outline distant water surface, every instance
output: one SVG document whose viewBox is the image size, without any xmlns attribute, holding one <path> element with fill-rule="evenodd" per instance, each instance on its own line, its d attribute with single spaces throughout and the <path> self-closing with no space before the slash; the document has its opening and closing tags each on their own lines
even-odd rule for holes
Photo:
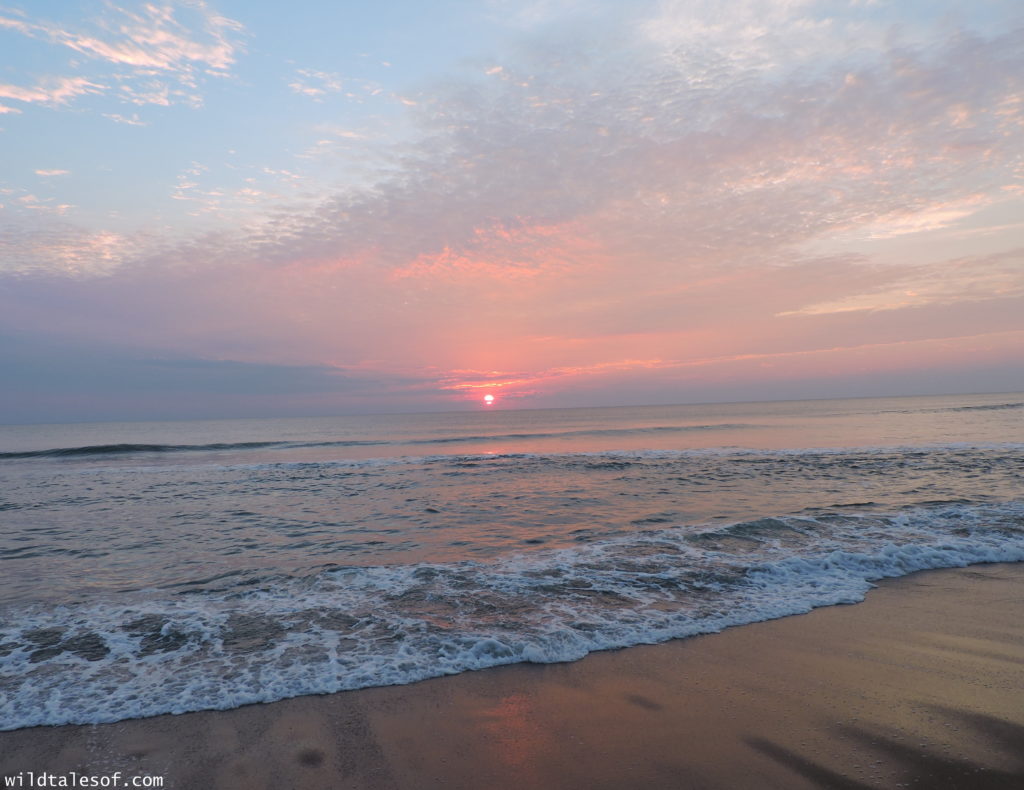
<svg viewBox="0 0 1024 790">
<path fill-rule="evenodd" d="M 681 637 L 861 598 L 872 580 L 925 568 L 1024 559 L 1024 394 L 1011 394 L 709 405 L 513 411 L 332 418 L 0 427 L 0 728 L 113 720 L 394 683 L 517 661 L 571 660 L 596 650 Z"/>
<path fill-rule="evenodd" d="M 942 396 L 669 406 L 617 407 L 507 411 L 498 407 L 474 412 L 338 417 L 44 425 L 0 425 L 0 457 L 21 452 L 101 454 L 119 447 L 153 448 L 151 463 L 171 452 L 217 453 L 217 460 L 248 462 L 354 459 L 432 454 L 531 452 L 544 453 L 640 449 L 690 449 L 732 446 L 760 449 L 1001 441 L 1006 426 L 1019 430 L 1024 416 L 1024 395 L 1013 394 Z M 172 461 L 186 463 L 191 459 L 175 457 Z"/>
</svg>

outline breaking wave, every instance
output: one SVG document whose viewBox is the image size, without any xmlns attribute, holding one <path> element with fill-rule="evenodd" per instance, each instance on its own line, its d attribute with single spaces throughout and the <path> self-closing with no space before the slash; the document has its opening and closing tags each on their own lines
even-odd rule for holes
<svg viewBox="0 0 1024 790">
<path fill-rule="evenodd" d="M 217 585 L 173 591 L 165 589 L 54 609 L 31 605 L 8 610 L 0 635 L 0 719 L 3 729 L 71 723 L 93 723 L 205 709 L 225 709 L 301 695 L 396 684 L 508 663 L 572 661 L 594 651 L 659 642 L 807 611 L 815 607 L 860 601 L 875 580 L 927 569 L 1024 559 L 1024 501 L 989 504 L 956 500 L 885 511 L 860 502 L 855 510 L 831 508 L 722 524 L 674 524 L 575 547 L 504 556 L 492 562 L 470 561 L 365 567 L 324 566 L 301 575 L 245 573 L 225 575 Z"/>
</svg>

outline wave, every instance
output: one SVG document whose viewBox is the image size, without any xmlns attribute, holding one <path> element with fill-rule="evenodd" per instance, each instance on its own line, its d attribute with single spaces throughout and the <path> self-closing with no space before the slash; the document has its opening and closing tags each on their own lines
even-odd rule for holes
<svg viewBox="0 0 1024 790">
<path fill-rule="evenodd" d="M 901 409 L 880 411 L 879 414 L 920 414 L 943 413 L 953 413 L 979 411 L 998 411 L 1018 409 L 1024 408 L 1024 402 L 1006 402 L 1008 403 L 994 404 L 968 405 L 951 407 L 944 407 L 917 409 Z"/>
<path fill-rule="evenodd" d="M 0 460 L 120 455 L 189 452 L 212 452 L 280 448 L 278 449 L 326 446 L 356 446 L 388 443 L 381 441 L 344 441 L 301 443 L 277 441 L 255 441 L 249 442 L 178 445 L 172 444 L 137 444 L 127 443 L 70 447 L 28 451 L 0 452 Z"/>
<path fill-rule="evenodd" d="M 309 442 L 293 441 L 260 441 L 200 444 L 136 444 L 128 443 L 82 446 L 23 451 L 0 452 L 0 460 L 10 460 L 40 458 L 67 458 L 97 456 L 174 453 L 192 453 L 273 449 L 329 448 L 398 445 L 425 445 L 564 438 L 590 436 L 604 436 L 742 429 L 756 428 L 755 425 L 726 423 L 721 424 L 619 428 L 549 432 L 464 435 L 445 437 L 424 437 L 405 439 L 334 440 Z"/>
<path fill-rule="evenodd" d="M 1010 402 L 1010 403 L 952 407 L 947 410 L 957 412 L 964 411 L 981 411 L 1002 410 L 1017 409 L 1024 408 L 1024 402 Z"/>
<path fill-rule="evenodd" d="M 508 556 L 490 563 L 469 561 L 369 567 L 324 566 L 301 576 L 226 575 L 215 590 L 152 591 L 113 597 L 102 603 L 9 609 L 0 633 L 0 671 L 6 679 L 0 703 L 0 728 L 100 722 L 205 709 L 225 709 L 301 695 L 403 683 L 502 664 L 577 660 L 592 651 L 659 642 L 807 611 L 815 607 L 861 601 L 874 580 L 925 570 L 987 562 L 1024 561 L 1024 501 L 996 504 L 957 501 L 878 511 L 865 502 L 856 511 L 833 509 L 767 517 L 727 524 L 683 525 L 641 531 L 572 548 Z"/>
</svg>

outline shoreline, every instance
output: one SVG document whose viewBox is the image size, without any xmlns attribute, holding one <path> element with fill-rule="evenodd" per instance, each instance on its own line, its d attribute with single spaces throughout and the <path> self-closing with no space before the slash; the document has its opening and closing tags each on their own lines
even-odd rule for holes
<svg viewBox="0 0 1024 790">
<path fill-rule="evenodd" d="M 824 607 L 811 612 L 656 645 L 593 653 L 575 663 L 517 664 L 431 679 L 404 686 L 385 686 L 241 707 L 102 724 L 31 728 L 0 733 L 0 774 L 35 773 L 164 777 L 164 787 L 187 788 L 589 788 L 886 788 L 900 786 L 998 788 L 1024 785 L 1024 562 L 924 571 L 880 582 L 861 604 Z"/>
</svg>

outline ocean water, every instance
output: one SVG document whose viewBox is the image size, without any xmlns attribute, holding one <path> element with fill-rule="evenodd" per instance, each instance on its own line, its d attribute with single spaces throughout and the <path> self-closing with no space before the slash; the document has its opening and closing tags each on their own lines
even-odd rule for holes
<svg viewBox="0 0 1024 790">
<path fill-rule="evenodd" d="M 219 709 L 294 696 L 400 683 L 507 663 L 571 661 L 596 650 L 659 642 L 862 599 L 873 581 L 922 569 L 1024 559 L 1024 394 L 1012 394 L 709 405 L 457 413 L 339 418 L 0 427 L 0 730 L 47 724 L 106 722 L 170 712 Z"/>
</svg>

